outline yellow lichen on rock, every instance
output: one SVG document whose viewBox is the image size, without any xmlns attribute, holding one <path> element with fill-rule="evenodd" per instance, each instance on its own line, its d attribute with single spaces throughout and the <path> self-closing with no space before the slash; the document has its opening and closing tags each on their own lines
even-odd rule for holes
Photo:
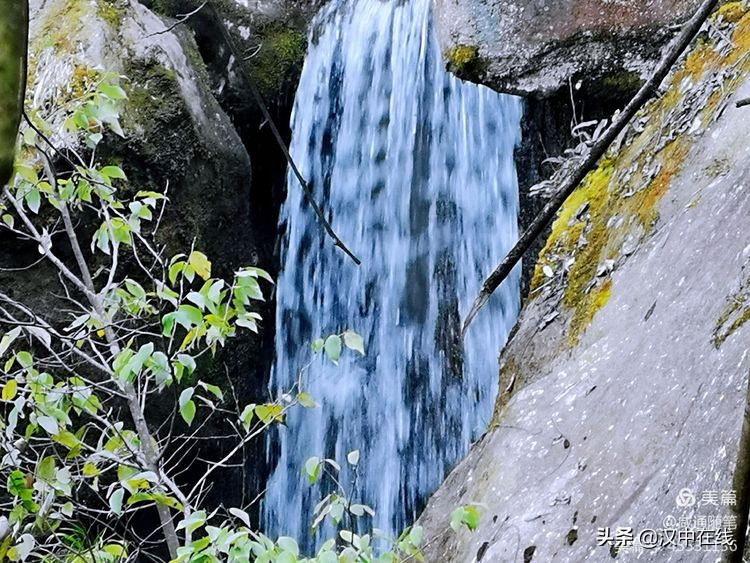
<svg viewBox="0 0 750 563">
<path fill-rule="evenodd" d="M 547 283 L 554 283 L 548 277 L 551 268 L 554 280 L 559 276 L 565 281 L 560 305 L 571 312 L 567 343 L 574 347 L 597 313 L 610 299 L 613 289 L 609 270 L 617 267 L 617 262 L 626 259 L 623 249 L 627 240 L 639 240 L 646 236 L 657 222 L 659 205 L 683 167 L 692 146 L 692 136 L 701 134 L 725 105 L 742 78 L 741 73 L 750 66 L 750 16 L 745 9 L 731 32 L 733 47 L 720 53 L 714 45 L 704 42 L 695 47 L 669 79 L 665 94 L 647 104 L 635 120 L 641 123 L 638 132 L 631 130 L 617 149 L 610 152 L 567 200 L 560 211 L 545 246 L 541 251 L 532 282 L 532 298 Z M 675 118 L 685 119 L 686 109 L 692 111 L 686 124 L 674 135 Z M 722 70 L 731 66 L 737 69 L 736 73 L 721 74 Z M 714 85 L 710 82 L 719 75 L 725 82 Z M 700 125 L 696 131 L 693 121 Z"/>
<path fill-rule="evenodd" d="M 715 21 L 721 17 L 725 22 L 736 23 L 742 19 L 748 11 L 748 7 L 744 1 L 734 1 L 728 2 L 719 7 L 714 17 Z"/>
</svg>

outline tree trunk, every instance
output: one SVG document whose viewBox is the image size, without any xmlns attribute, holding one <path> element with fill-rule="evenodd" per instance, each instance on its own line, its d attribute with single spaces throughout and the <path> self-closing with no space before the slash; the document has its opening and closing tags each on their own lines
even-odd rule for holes
<svg viewBox="0 0 750 563">
<path fill-rule="evenodd" d="M 25 95 L 28 41 L 28 0 L 0 0 L 0 57 L 0 186 L 5 185 L 11 178 L 15 153 L 16 140 L 23 108 L 23 103 Z"/>
</svg>

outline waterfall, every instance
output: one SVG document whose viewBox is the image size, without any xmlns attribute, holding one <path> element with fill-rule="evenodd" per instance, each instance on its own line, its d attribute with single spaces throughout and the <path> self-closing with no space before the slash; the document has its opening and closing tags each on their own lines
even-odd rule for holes
<svg viewBox="0 0 750 563">
<path fill-rule="evenodd" d="M 359 268 L 328 240 L 293 175 L 288 177 L 288 195 L 282 211 L 283 250 L 278 286 L 276 357 L 271 381 L 275 395 L 289 390 L 311 358 L 310 341 L 351 328 L 365 337 L 366 357 L 344 352 L 338 367 L 319 357 L 304 371 L 305 388 L 320 405 L 318 409 L 293 409 L 282 427 L 268 439 L 268 450 L 273 469 L 263 504 L 263 521 L 268 534 L 308 538 L 313 508 L 321 497 L 321 488 L 308 485 L 300 470 L 310 456 L 335 458 L 344 466 L 341 482 L 348 486 L 353 479 L 346 467 L 346 453 L 361 449 L 355 497 L 377 511 L 372 525 L 390 533 L 412 520 L 426 499 L 489 424 L 498 383 L 497 356 L 519 311 L 519 275 L 509 280 L 475 322 L 462 349 L 460 341 L 459 315 L 466 312 L 483 279 L 517 239 L 518 190 L 513 154 L 520 135 L 520 100 L 462 82 L 447 73 L 432 29 L 429 0 L 331 0 L 315 21 L 292 117 L 292 154 L 341 239 L 363 260 Z"/>
</svg>

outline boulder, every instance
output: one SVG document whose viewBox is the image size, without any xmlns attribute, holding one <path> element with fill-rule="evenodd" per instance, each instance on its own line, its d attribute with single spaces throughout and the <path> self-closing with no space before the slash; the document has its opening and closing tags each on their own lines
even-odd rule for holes
<svg viewBox="0 0 750 563">
<path fill-rule="evenodd" d="M 166 255 L 188 251 L 193 244 L 212 258 L 215 275 L 226 277 L 239 266 L 254 265 L 273 270 L 265 236 L 254 219 L 251 207 L 252 169 L 247 147 L 214 95 L 211 80 L 191 30 L 157 14 L 135 0 L 32 0 L 29 84 L 26 107 L 53 122 L 52 141 L 60 150 L 78 141 L 67 136 L 61 119 L 55 116 L 54 108 L 87 90 L 104 73 L 118 73 L 127 95 L 120 120 L 124 137 L 108 132 L 99 146 L 97 158 L 101 164 L 119 164 L 127 174 L 129 188 L 167 193 L 169 200 L 156 240 L 166 246 Z M 69 306 L 55 297 L 63 294 L 55 272 L 41 264 L 29 270 L 28 266 L 39 259 L 36 249 L 7 234 L 0 243 L 0 268 L 0 284 L 6 291 L 56 320 L 67 313 Z M 222 351 L 202 364 L 207 379 L 226 387 L 229 374 L 240 402 L 257 401 L 263 396 L 269 363 L 267 339 L 272 338 L 271 330 L 260 336 L 245 334 L 235 340 L 230 351 Z M 260 451 L 249 457 L 259 460 L 246 477 L 243 470 L 227 470 L 220 477 L 211 497 L 217 502 L 240 500 L 245 491 L 255 495 L 256 480 L 262 477 L 263 456 Z M 86 248 L 97 225 L 83 218 L 77 229 Z M 205 458 L 221 457 L 222 442 L 206 441 L 200 454 Z M 165 415 L 156 400 L 149 414 L 154 421 Z M 262 311 L 265 329 L 273 323 L 270 305 Z M 201 473 L 205 469 L 198 463 L 192 470 Z M 65 254 L 66 244 L 60 239 L 60 252 Z M 138 268 L 125 261 L 120 268 Z M 140 525 L 154 525 L 146 516 Z M 221 434 L 214 426 L 205 431 Z"/>
<path fill-rule="evenodd" d="M 627 88 L 645 76 L 660 57 L 661 49 L 673 34 L 673 26 L 678 26 L 699 4 L 699 0 L 635 0 L 603 2 L 599 0 L 435 0 L 434 15 L 440 42 L 449 68 L 461 77 L 484 83 L 500 91 L 544 97 L 579 80 L 596 85 L 605 78 L 611 82 L 605 88 Z"/>
<path fill-rule="evenodd" d="M 562 208 L 539 258 L 528 301 L 513 336 L 502 355 L 500 394 L 491 428 L 433 496 L 419 521 L 429 542 L 425 555 L 427 561 L 604 561 L 619 554 L 611 539 L 619 528 L 630 529 L 635 536 L 682 525 L 732 531 L 732 491 L 750 367 L 750 237 L 747 230 L 749 177 L 748 108 L 736 108 L 736 101 L 750 96 L 748 49 L 750 45 L 750 15 L 742 11 L 736 24 L 718 23 L 718 32 L 704 36 L 666 82 L 662 93 L 639 114 L 622 137 Z M 649 561 L 716 561 L 717 553 L 706 548 L 688 553 L 665 547 L 646 549 L 637 559 Z M 476 532 L 462 525 L 456 534 L 449 527 L 449 516 L 456 507 L 473 505 L 480 515 Z"/>
<path fill-rule="evenodd" d="M 32 0 L 29 104 L 43 114 L 83 90 L 104 71 L 124 75 L 124 86 L 129 98 L 125 103 L 122 118 L 124 140 L 111 133 L 106 137 L 102 157 L 121 162 L 132 183 L 144 189 L 166 190 L 171 200 L 162 234 L 172 250 L 188 248 L 194 239 L 220 263 L 233 267 L 240 261 L 252 262 L 252 226 L 248 224 L 251 169 L 248 154 L 230 120 L 212 94 L 206 70 L 192 35 L 184 27 L 168 31 L 169 23 L 137 2 L 128 0 Z M 55 140 L 66 143 L 61 123 Z M 225 245 L 227 236 L 237 243 Z"/>
</svg>

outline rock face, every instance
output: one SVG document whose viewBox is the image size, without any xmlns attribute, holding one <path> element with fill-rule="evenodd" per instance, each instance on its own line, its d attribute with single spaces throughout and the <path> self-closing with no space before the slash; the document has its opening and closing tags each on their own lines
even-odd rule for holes
<svg viewBox="0 0 750 563">
<path fill-rule="evenodd" d="M 595 82 L 606 77 L 617 82 L 637 80 L 658 60 L 661 48 L 671 36 L 667 26 L 680 22 L 698 6 L 699 0 L 636 0 L 603 2 L 599 0 L 435 0 L 435 19 L 441 44 L 450 68 L 461 76 L 485 83 L 499 90 L 514 93 L 544 96 L 580 79 Z"/>
<path fill-rule="evenodd" d="M 222 104 L 225 100 L 192 30 L 183 24 L 172 28 L 174 21 L 160 15 L 135 0 L 32 0 L 30 79 L 27 103 L 35 111 L 47 116 L 61 100 L 69 100 L 97 81 L 101 72 L 113 72 L 124 76 L 122 83 L 130 99 L 125 102 L 121 121 L 125 139 L 108 133 L 99 148 L 99 161 L 121 164 L 134 188 L 166 192 L 171 200 L 161 224 L 159 239 L 169 254 L 188 250 L 195 239 L 196 247 L 211 257 L 216 275 L 225 276 L 241 265 L 255 265 L 274 271 L 273 244 L 276 226 L 257 221 L 253 200 L 256 193 L 272 189 L 251 168 L 252 139 L 243 137 Z M 226 385 L 227 374 L 231 374 L 240 402 L 258 401 L 264 395 L 268 367 L 268 341 L 272 339 L 272 305 L 263 310 L 265 335 L 239 337 L 228 352 L 220 352 L 208 368 L 217 385 Z M 10 238 L 0 241 L 0 266 L 20 269 L 0 274 L 0 284 L 13 294 L 28 300 L 41 311 L 58 310 L 51 296 L 61 292 L 53 271 L 47 276 L 23 268 L 35 260 L 36 250 Z M 244 483 L 242 470 L 225 473 L 214 490 L 215 501 L 241 499 L 245 490 L 252 492 L 258 483 Z M 261 451 L 249 456 L 260 461 L 247 472 L 249 481 L 263 476 Z M 52 140 L 61 148 L 68 142 L 61 122 Z M 260 121 L 247 118 L 242 125 L 257 132 Z M 90 241 L 92 226 L 82 224 L 80 237 Z M 278 174 L 283 177 L 285 166 L 282 158 Z M 205 451 L 201 454 L 212 458 L 217 452 Z M 274 144 L 266 143 L 266 150 L 276 149 Z M 268 206 L 263 213 L 274 216 Z M 206 447 L 220 449 L 219 443 Z"/>
<path fill-rule="evenodd" d="M 750 367 L 750 238 L 747 227 L 750 205 L 747 180 L 750 175 L 747 108 L 735 108 L 735 101 L 749 96 L 750 14 L 733 15 L 736 24 L 720 24 L 721 32 L 705 36 L 667 82 L 663 93 L 645 108 L 612 150 L 563 207 L 540 257 L 532 287 L 532 296 L 502 357 L 501 391 L 491 429 L 434 495 L 420 521 L 426 538 L 438 538 L 427 547 L 426 560 L 451 562 L 486 561 L 604 561 L 617 554 L 610 544 L 597 545 L 598 528 L 632 527 L 636 537 L 645 530 L 658 530 L 682 518 L 714 518 L 711 528 L 733 528 L 725 492 L 731 491 Z M 715 561 L 715 551 L 685 553 L 666 548 L 645 550 L 639 561 Z M 475 503 L 481 515 L 478 530 L 453 532 L 447 527 L 452 509 Z M 680 490 L 689 488 L 699 501 L 693 505 L 677 505 Z"/>
<path fill-rule="evenodd" d="M 121 161 L 133 184 L 161 191 L 167 190 L 172 202 L 164 232 L 171 249 L 189 247 L 194 236 L 208 252 L 214 251 L 217 261 L 231 267 L 239 260 L 251 261 L 253 236 L 248 224 L 251 171 L 248 155 L 230 120 L 212 95 L 204 66 L 192 37 L 181 29 L 162 34 L 169 24 L 140 4 L 132 1 L 78 0 L 70 2 L 45 0 L 32 3 L 30 78 L 30 105 L 42 114 L 83 89 L 103 71 L 117 73 L 126 77 L 125 89 L 129 95 L 122 118 L 125 142 L 113 135 L 105 139 L 105 158 L 115 158 Z M 237 239 L 237 244 L 229 247 L 222 242 L 226 236 Z"/>
</svg>

